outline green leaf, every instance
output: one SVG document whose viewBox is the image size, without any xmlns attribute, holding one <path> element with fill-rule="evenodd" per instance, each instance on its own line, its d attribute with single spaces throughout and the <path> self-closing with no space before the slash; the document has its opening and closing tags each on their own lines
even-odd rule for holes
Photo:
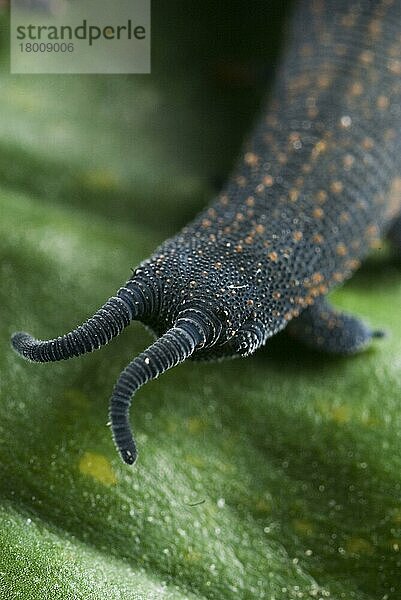
<svg viewBox="0 0 401 600">
<path fill-rule="evenodd" d="M 66 332 L 90 315 L 130 275 L 130 270 L 201 207 L 212 194 L 210 181 L 227 171 L 259 96 L 248 88 L 226 89 L 206 66 L 214 63 L 207 51 L 214 38 L 211 30 L 191 60 L 172 43 L 167 57 L 162 43 L 163 13 L 154 8 L 155 73 L 149 77 L 1 77 L 2 107 L 0 118 L 0 465 L 0 595 L 5 598 L 138 599 L 325 598 L 355 600 L 400 598 L 401 534 L 400 368 L 401 364 L 401 269 L 385 248 L 377 253 L 348 284 L 332 296 L 336 304 L 361 315 L 390 334 L 362 354 L 348 359 L 330 358 L 307 351 L 281 335 L 252 358 L 217 364 L 186 363 L 148 385 L 136 396 L 131 416 L 141 455 L 134 470 L 119 462 L 106 424 L 108 399 L 120 370 L 151 341 L 149 334 L 137 323 L 100 352 L 61 364 L 36 365 L 23 362 L 10 350 L 9 336 L 21 328 L 45 339 Z M 206 14 L 199 9 L 198 21 L 188 13 L 170 34 L 191 49 Z M 243 27 L 256 26 L 255 48 L 265 32 L 244 9 Z M 231 31 L 234 17 L 226 16 L 224 31 Z M 257 51 L 242 47 L 241 56 L 257 56 Z M 224 55 L 222 46 L 215 42 L 215 52 Z M 231 122 L 243 106 L 242 119 Z"/>
</svg>

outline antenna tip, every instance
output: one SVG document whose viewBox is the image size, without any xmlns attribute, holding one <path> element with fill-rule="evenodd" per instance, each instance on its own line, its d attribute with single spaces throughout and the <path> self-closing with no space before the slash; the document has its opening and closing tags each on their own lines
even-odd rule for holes
<svg viewBox="0 0 401 600">
<path fill-rule="evenodd" d="M 133 442 L 129 447 L 119 449 L 120 451 L 121 456 L 124 462 L 129 465 L 133 465 L 136 461 L 137 457 L 137 451 L 135 446 Z"/>
<path fill-rule="evenodd" d="M 383 338 L 387 337 L 387 332 L 383 330 L 374 330 L 372 333 L 372 337 L 375 338 Z"/>
<path fill-rule="evenodd" d="M 25 332 L 15 332 L 11 337 L 11 344 L 14 350 L 19 354 L 26 357 L 28 356 L 24 353 L 28 347 L 32 345 L 33 339 L 31 335 Z"/>
</svg>

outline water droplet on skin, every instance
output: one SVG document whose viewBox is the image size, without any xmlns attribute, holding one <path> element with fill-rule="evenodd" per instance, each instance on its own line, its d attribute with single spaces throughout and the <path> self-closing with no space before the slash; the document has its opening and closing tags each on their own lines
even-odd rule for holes
<svg viewBox="0 0 401 600">
<path fill-rule="evenodd" d="M 340 120 L 341 124 L 342 127 L 347 128 L 351 126 L 352 122 L 351 116 L 345 115 L 343 116 L 342 116 Z"/>
</svg>

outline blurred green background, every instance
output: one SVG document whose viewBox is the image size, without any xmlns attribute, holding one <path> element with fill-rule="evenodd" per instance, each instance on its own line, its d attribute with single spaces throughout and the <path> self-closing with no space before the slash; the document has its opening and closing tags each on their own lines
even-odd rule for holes
<svg viewBox="0 0 401 600">
<path fill-rule="evenodd" d="M 401 392 L 401 268 L 385 245 L 332 300 L 389 331 L 389 336 L 363 354 L 347 359 L 328 358 L 305 350 L 281 334 L 252 358 L 218 364 L 186 363 L 146 386 L 135 398 L 132 419 L 141 453 L 134 470 L 120 463 L 106 426 L 108 399 L 117 374 L 152 338 L 136 323 L 103 351 L 62 364 L 38 365 L 24 363 L 9 348 L 10 333 L 22 329 L 44 338 L 61 334 L 88 317 L 129 275 L 131 270 L 168 235 L 172 235 L 212 197 L 217 183 L 225 178 L 254 117 L 279 49 L 286 2 L 186 2 L 152 3 L 152 75 L 146 76 L 8 76 L 8 15 L 0 16 L 0 295 L 0 596 L 5 598 L 52 599 L 265 598 L 269 600 L 312 598 L 391 600 L 400 598 L 401 536 Z"/>
</svg>

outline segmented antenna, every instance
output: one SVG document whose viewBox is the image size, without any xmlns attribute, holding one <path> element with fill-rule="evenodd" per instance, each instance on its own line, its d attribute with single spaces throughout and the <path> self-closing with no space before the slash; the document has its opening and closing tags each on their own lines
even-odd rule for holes
<svg viewBox="0 0 401 600">
<path fill-rule="evenodd" d="M 192 317 L 188 315 L 177 320 L 176 324 L 129 364 L 121 374 L 114 388 L 110 403 L 109 413 L 114 440 L 124 462 L 130 465 L 134 464 L 137 457 L 137 451 L 136 446 L 129 423 L 129 410 L 134 393 L 147 382 L 156 378 L 165 371 L 182 362 L 192 355 L 196 349 L 204 346 L 206 342 L 210 342 L 210 331 L 206 322 L 202 322 L 199 313 L 195 313 Z"/>
<path fill-rule="evenodd" d="M 11 339 L 12 345 L 16 352 L 29 360 L 37 362 L 50 362 L 69 359 L 74 356 L 78 356 L 98 349 L 107 343 L 121 332 L 132 320 L 141 318 L 147 313 L 150 304 L 153 310 L 155 303 L 155 291 L 144 285 L 139 281 L 132 279 L 127 282 L 125 286 L 119 289 L 116 296 L 111 297 L 96 313 L 80 326 L 63 336 L 45 341 L 35 339 L 30 334 L 23 332 L 15 333 Z"/>
</svg>

